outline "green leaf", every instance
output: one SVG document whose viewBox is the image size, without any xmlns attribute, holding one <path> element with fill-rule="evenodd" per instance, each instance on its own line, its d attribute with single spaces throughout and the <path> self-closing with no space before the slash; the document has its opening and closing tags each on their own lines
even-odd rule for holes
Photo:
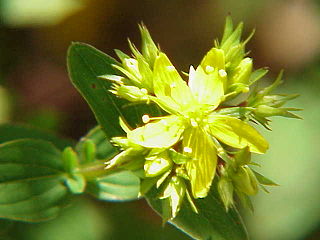
<svg viewBox="0 0 320 240">
<path fill-rule="evenodd" d="M 142 123 L 141 117 L 145 114 L 149 114 L 152 116 L 156 116 L 162 113 L 158 109 L 150 105 L 131 105 L 125 100 L 118 98 L 109 91 L 111 88 L 112 83 L 104 79 L 100 79 L 99 77 L 105 75 L 121 75 L 121 73 L 112 66 L 119 66 L 118 62 L 109 56 L 89 45 L 81 43 L 74 43 L 69 47 L 67 60 L 68 64 L 68 70 L 71 81 L 87 102 L 95 115 L 96 118 L 109 139 L 116 136 L 124 135 L 124 132 L 119 124 L 119 117 L 121 116 L 133 127 L 137 127 L 137 125 Z"/>
<path fill-rule="evenodd" d="M 117 64 L 116 60 L 96 49 L 88 45 L 81 43 L 73 43 L 68 50 L 68 57 L 67 59 L 69 75 L 73 84 L 78 90 L 88 103 L 95 115 L 97 120 L 109 137 L 117 136 L 123 132 L 118 123 L 121 113 L 120 109 L 123 102 L 120 102 L 115 96 L 108 92 L 112 83 L 108 81 L 100 79 L 97 77 L 107 74 L 116 74 L 116 72 L 112 66 L 112 64 Z"/>
<path fill-rule="evenodd" d="M 125 201 L 137 199 L 139 194 L 140 188 L 140 179 L 130 171 L 121 171 L 119 172 L 115 172 L 105 176 L 99 177 L 88 183 L 86 191 L 90 194 L 101 200 L 112 201 Z"/>
<path fill-rule="evenodd" d="M 212 115 L 210 121 L 210 131 L 212 135 L 221 141 L 230 146 L 237 148 L 244 148 L 248 146 L 251 152 L 258 153 L 265 153 L 268 148 L 268 143 L 258 131 L 254 128 L 248 124 L 236 118 L 227 116 L 219 115 Z"/>
<path fill-rule="evenodd" d="M 49 132 L 41 130 L 37 128 L 29 126 L 23 125 L 7 124 L 4 124 L 0 125 L 0 143 L 3 143 L 9 141 L 21 139 L 25 138 L 29 138 L 43 140 L 48 141 L 55 145 L 58 149 L 62 150 L 67 147 L 70 146 L 74 145 L 74 144 L 71 140 L 67 140 L 59 137 Z"/>
<path fill-rule="evenodd" d="M 215 180 L 214 185 L 206 198 L 195 200 L 195 205 L 197 206 L 199 213 L 195 213 L 192 209 L 186 198 L 185 199 L 177 216 L 170 223 L 193 238 L 201 240 L 247 240 L 248 236 L 240 216 L 235 209 L 230 209 L 227 213 L 223 204 L 220 200 L 217 190 L 216 182 Z M 162 201 L 158 199 L 158 195 L 156 190 L 154 187 L 147 195 L 147 200 L 153 209 L 161 215 L 162 209 Z"/>
<path fill-rule="evenodd" d="M 13 220 L 36 222 L 51 219 L 57 216 L 60 210 L 66 203 L 70 195 L 67 188 L 64 183 L 66 179 L 61 158 L 61 153 L 53 145 L 48 142 L 40 140 L 19 140 L 10 142 L 0 145 L 0 218 L 5 218 Z"/>
</svg>

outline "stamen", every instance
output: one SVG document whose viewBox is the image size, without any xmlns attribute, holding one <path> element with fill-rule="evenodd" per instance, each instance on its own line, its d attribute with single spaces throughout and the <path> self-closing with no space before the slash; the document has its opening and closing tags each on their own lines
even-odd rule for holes
<svg viewBox="0 0 320 240">
<path fill-rule="evenodd" d="M 214 67 L 208 65 L 208 67 L 207 65 L 205 69 L 206 71 L 206 72 L 210 73 L 214 71 Z"/>
<path fill-rule="evenodd" d="M 167 66 L 167 69 L 170 71 L 174 71 L 175 69 L 175 67 L 173 66 Z"/>
<path fill-rule="evenodd" d="M 191 120 L 190 118 L 190 122 L 193 127 L 197 127 L 198 125 L 197 121 L 196 121 L 192 118 Z"/>
<path fill-rule="evenodd" d="M 149 115 L 143 115 L 142 118 L 143 123 L 145 123 L 145 124 L 149 122 L 150 120 L 150 119 Z"/>
<path fill-rule="evenodd" d="M 187 153 L 192 153 L 192 149 L 189 147 L 185 147 L 184 146 L 183 151 Z"/>
<path fill-rule="evenodd" d="M 227 75 L 226 71 L 222 69 L 219 70 L 219 75 L 222 77 L 226 77 Z"/>
<path fill-rule="evenodd" d="M 176 82 L 175 84 L 174 82 L 170 84 L 171 89 L 172 88 L 175 88 L 176 86 Z"/>
<path fill-rule="evenodd" d="M 140 91 L 144 94 L 148 94 L 148 93 L 147 89 L 143 88 L 141 88 Z"/>
</svg>

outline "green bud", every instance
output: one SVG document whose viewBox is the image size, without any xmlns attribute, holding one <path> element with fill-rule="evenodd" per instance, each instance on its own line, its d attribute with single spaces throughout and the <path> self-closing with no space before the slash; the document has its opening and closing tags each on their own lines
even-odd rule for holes
<svg viewBox="0 0 320 240">
<path fill-rule="evenodd" d="M 221 177 L 218 183 L 218 191 L 221 199 L 227 211 L 228 211 L 228 209 L 234 205 L 233 196 L 233 190 L 234 192 L 232 181 L 226 177 L 222 176 L 224 177 Z"/>
<path fill-rule="evenodd" d="M 248 84 L 249 79 L 252 72 L 252 65 L 253 67 L 252 59 L 250 58 L 244 58 L 236 68 L 233 73 L 230 79 L 230 82 L 233 83 L 239 83 Z"/>
<path fill-rule="evenodd" d="M 84 159 L 86 163 L 93 162 L 95 160 L 96 152 L 96 146 L 94 142 L 90 139 L 86 139 L 83 144 L 83 147 Z"/>
<path fill-rule="evenodd" d="M 68 173 L 72 173 L 76 170 L 79 165 L 79 162 L 78 157 L 76 153 L 71 147 L 66 147 L 68 148 L 65 148 L 62 154 L 63 164 L 64 162 L 64 168 Z"/>
<path fill-rule="evenodd" d="M 151 69 L 150 70 L 150 65 L 147 63 L 143 57 L 139 57 L 137 58 L 138 62 L 138 66 L 140 73 L 142 77 L 141 82 L 141 86 L 146 89 L 147 89 L 148 92 L 153 93 L 153 73 Z"/>
<path fill-rule="evenodd" d="M 225 31 L 228 31 L 228 33 L 224 34 L 223 40 L 220 47 L 223 51 L 228 53 L 232 47 L 233 47 L 239 44 L 240 42 L 241 37 L 243 28 L 243 23 L 241 22 L 234 31 L 230 30 L 232 29 L 230 23 L 228 27 L 226 23 L 226 26 Z"/>
<path fill-rule="evenodd" d="M 130 147 L 130 141 L 125 137 L 113 137 L 111 140 L 112 144 L 121 148 L 122 149 L 126 149 Z"/>
<path fill-rule="evenodd" d="M 254 111 L 255 114 L 260 117 L 266 117 L 277 116 L 281 116 L 291 118 L 297 118 L 299 119 L 300 117 L 290 112 L 291 111 L 297 111 L 301 109 L 289 108 L 278 108 L 272 107 L 265 105 L 259 105 Z"/>
<path fill-rule="evenodd" d="M 118 154 L 110 160 L 106 162 L 105 161 L 106 167 L 106 169 L 110 169 L 117 166 L 133 161 L 137 161 L 143 159 L 144 159 L 144 157 L 143 152 L 139 149 L 131 148 L 129 148 L 125 150 Z"/>
<path fill-rule="evenodd" d="M 158 48 L 157 47 L 151 37 L 149 32 L 146 27 L 142 24 L 143 25 L 139 25 L 142 41 L 142 54 L 143 56 L 151 67 L 152 68 L 153 68 L 154 62 L 159 52 Z"/>
<path fill-rule="evenodd" d="M 229 71 L 233 72 L 238 65 L 239 65 L 245 54 L 244 44 L 240 43 L 230 48 L 228 52 L 226 54 L 226 67 L 228 70 Z"/>
<path fill-rule="evenodd" d="M 146 89 L 141 89 L 135 86 L 130 86 L 114 84 L 113 86 L 113 90 L 110 91 L 120 97 L 125 99 L 131 102 L 139 102 L 148 101 L 148 93 Z"/>
<path fill-rule="evenodd" d="M 145 176 L 148 177 L 153 177 L 158 176 L 163 173 L 169 170 L 172 166 L 172 161 L 168 156 L 166 152 L 163 153 L 159 155 L 146 158 L 145 165 L 144 163 Z"/>
<path fill-rule="evenodd" d="M 242 167 L 238 168 L 236 172 L 230 176 L 232 178 L 234 186 L 240 191 L 248 195 L 255 195 L 258 191 L 258 182 L 254 174 L 249 167 L 245 166 L 240 166 Z"/>
<path fill-rule="evenodd" d="M 282 95 L 276 94 L 278 95 L 269 95 L 263 96 L 262 100 L 260 101 L 259 102 L 260 105 L 266 105 L 274 107 L 279 107 L 283 106 L 286 102 L 295 98 L 299 96 L 300 95 L 295 94 L 287 95 Z"/>
<path fill-rule="evenodd" d="M 180 166 L 175 169 L 176 175 L 185 179 L 189 181 L 190 181 L 190 178 L 187 173 L 185 168 L 181 166 Z"/>
<path fill-rule="evenodd" d="M 175 176 L 173 176 L 166 187 L 163 193 L 163 196 L 159 199 L 169 199 L 171 210 L 171 215 L 170 219 L 175 218 L 180 209 L 181 204 L 183 200 L 186 190 L 186 186 L 183 179 L 179 177 Z"/>
<path fill-rule="evenodd" d="M 86 185 L 86 180 L 84 176 L 80 174 L 73 174 L 67 178 L 65 182 L 69 189 L 73 194 L 80 194 L 84 192 Z"/>
<path fill-rule="evenodd" d="M 156 187 L 158 188 L 162 185 L 169 175 L 170 175 L 171 171 L 168 171 L 166 172 L 158 179 L 156 183 Z"/>
<path fill-rule="evenodd" d="M 251 161 L 251 152 L 249 151 L 249 147 L 247 147 L 240 150 L 241 151 L 236 152 L 234 156 L 236 165 L 238 167 L 249 164 Z"/>
<path fill-rule="evenodd" d="M 174 163 L 180 165 L 180 164 L 184 164 L 188 161 L 192 159 L 190 156 L 187 156 L 178 152 L 174 151 L 176 150 L 170 149 L 169 151 L 169 155 L 171 159 L 172 159 Z"/>
</svg>

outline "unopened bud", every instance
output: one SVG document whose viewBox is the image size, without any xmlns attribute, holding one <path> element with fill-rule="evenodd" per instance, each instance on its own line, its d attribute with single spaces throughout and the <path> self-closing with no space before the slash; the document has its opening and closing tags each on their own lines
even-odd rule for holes
<svg viewBox="0 0 320 240">
<path fill-rule="evenodd" d="M 234 190 L 233 185 L 231 180 L 225 177 L 221 177 L 218 183 L 218 191 L 221 199 L 227 211 L 234 203 L 233 198 L 233 192 Z"/>
<path fill-rule="evenodd" d="M 145 91 L 144 89 L 139 89 L 138 87 L 132 86 L 121 85 L 114 87 L 115 89 L 115 93 L 120 97 L 126 99 L 131 102 L 137 102 L 146 101 L 148 100 L 148 96 Z"/>
<path fill-rule="evenodd" d="M 249 80 L 250 76 L 252 72 L 252 64 L 253 66 L 252 59 L 250 58 L 244 58 L 236 68 L 230 79 L 231 83 L 240 83 L 247 84 Z"/>
<path fill-rule="evenodd" d="M 231 177 L 233 181 L 234 186 L 240 191 L 248 195 L 255 195 L 258 191 L 258 182 L 254 174 L 249 167 L 245 166 L 241 166 L 243 167 L 238 168 L 237 172 L 231 175 Z"/>
<path fill-rule="evenodd" d="M 164 191 L 163 195 L 160 199 L 164 199 L 168 198 L 170 203 L 171 211 L 171 219 L 176 217 L 177 213 L 178 213 L 186 191 L 186 186 L 183 179 L 179 177 L 175 176 L 173 176 Z"/>
<path fill-rule="evenodd" d="M 171 168 L 172 164 L 172 162 L 170 158 L 168 157 L 166 153 L 165 153 L 154 156 L 153 156 L 146 159 L 144 166 L 145 176 L 148 177 L 153 177 L 158 176 L 167 171 Z"/>
</svg>

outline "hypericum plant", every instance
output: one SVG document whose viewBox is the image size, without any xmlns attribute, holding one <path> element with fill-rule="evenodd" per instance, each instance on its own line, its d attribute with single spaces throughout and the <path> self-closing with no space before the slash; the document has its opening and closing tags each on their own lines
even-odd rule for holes
<svg viewBox="0 0 320 240">
<path fill-rule="evenodd" d="M 245 40 L 241 40 L 243 23 L 234 28 L 230 17 L 228 17 L 221 42 L 215 41 L 214 47 L 208 51 L 198 66 L 191 66 L 188 73 L 179 73 L 167 57 L 154 42 L 145 26 L 141 25 L 142 46 L 141 53 L 129 40 L 132 56 L 116 50 L 119 62 L 90 46 L 79 43 L 72 44 L 68 53 L 68 68 L 72 82 L 87 101 L 94 113 L 100 126 L 92 130 L 76 144 L 58 138 L 34 129 L 5 125 L 0 128 L 0 141 L 5 143 L 0 146 L 0 218 L 35 222 L 53 218 L 72 195 L 88 193 L 101 200 L 124 201 L 145 197 L 149 203 L 161 216 L 195 239 L 248 239 L 247 234 L 236 208 L 234 195 L 246 206 L 252 208 L 249 196 L 257 194 L 259 187 L 267 191 L 262 185 L 277 185 L 252 169 L 252 165 L 259 165 L 251 161 L 251 153 L 264 154 L 268 148 L 268 143 L 252 125 L 261 125 L 269 129 L 269 117 L 278 116 L 299 118 L 291 112 L 299 109 L 281 107 L 288 101 L 298 96 L 271 93 L 281 82 L 282 72 L 272 85 L 260 90 L 251 87 L 267 73 L 266 68 L 254 70 L 252 60 L 245 51 L 245 46 L 252 34 Z"/>
</svg>

